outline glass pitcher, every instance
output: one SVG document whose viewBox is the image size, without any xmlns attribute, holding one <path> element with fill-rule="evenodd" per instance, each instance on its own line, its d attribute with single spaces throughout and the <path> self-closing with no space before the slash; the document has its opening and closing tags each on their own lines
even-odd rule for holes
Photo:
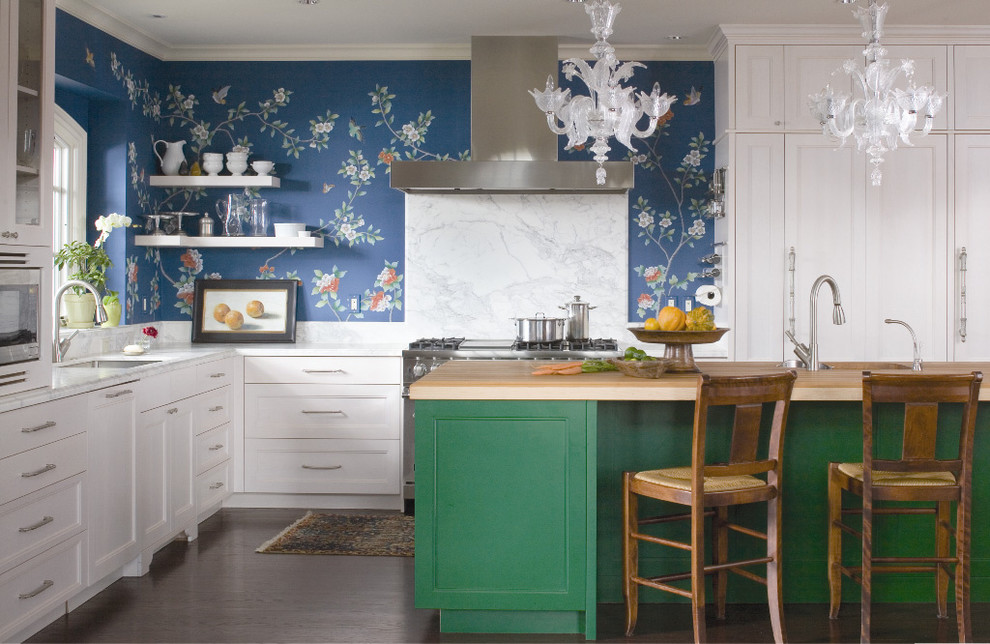
<svg viewBox="0 0 990 644">
<path fill-rule="evenodd" d="M 231 193 L 224 198 L 217 201 L 216 206 L 217 213 L 222 225 L 222 236 L 244 236 L 241 219 L 246 217 L 247 208 L 245 198 L 239 194 Z"/>
<path fill-rule="evenodd" d="M 251 230 L 251 235 L 260 237 L 267 236 L 267 230 L 269 222 L 269 211 L 267 199 L 261 198 L 252 198 L 249 203 L 249 219 Z"/>
</svg>

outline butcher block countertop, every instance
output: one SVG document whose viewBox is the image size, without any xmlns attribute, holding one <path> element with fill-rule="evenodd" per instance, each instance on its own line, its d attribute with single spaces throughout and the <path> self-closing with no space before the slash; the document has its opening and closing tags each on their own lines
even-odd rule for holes
<svg viewBox="0 0 990 644">
<path fill-rule="evenodd" d="M 698 374 L 667 373 L 656 379 L 632 378 L 616 372 L 592 373 L 564 376 L 533 376 L 532 371 L 542 364 L 553 364 L 543 361 L 487 360 L 464 360 L 445 363 L 410 386 L 410 398 L 416 400 L 605 400 L 660 401 L 694 400 Z M 835 363 L 833 369 L 814 372 L 799 369 L 792 401 L 860 401 L 862 397 L 861 379 L 863 370 L 878 372 L 911 374 L 910 363 L 871 362 Z M 714 375 L 745 375 L 774 373 L 784 370 L 771 362 L 697 362 L 701 371 Z M 968 373 L 975 370 L 990 372 L 990 363 L 925 363 L 923 373 Z M 980 401 L 990 401 L 990 387 L 982 387 Z"/>
</svg>

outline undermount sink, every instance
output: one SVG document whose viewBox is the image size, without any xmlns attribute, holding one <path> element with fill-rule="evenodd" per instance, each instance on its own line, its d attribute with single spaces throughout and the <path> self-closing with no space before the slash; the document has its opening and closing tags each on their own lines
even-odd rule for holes
<svg viewBox="0 0 990 644">
<path fill-rule="evenodd" d="M 911 370 L 911 364 L 905 364 L 892 362 L 876 361 L 864 361 L 860 362 L 829 362 L 831 369 L 858 370 L 856 371 L 871 370 Z"/>
<path fill-rule="evenodd" d="M 860 361 L 856 362 L 850 361 L 838 362 L 821 363 L 820 368 L 823 370 L 847 370 L 862 371 L 867 370 L 872 371 L 895 370 L 911 370 L 911 365 L 893 362 L 873 361 Z M 777 365 L 780 367 L 806 369 L 804 363 L 798 360 L 787 360 Z"/>
<path fill-rule="evenodd" d="M 162 361 L 153 359 L 145 360 L 102 359 L 93 360 L 68 364 L 60 364 L 59 366 L 63 368 L 102 368 L 125 369 L 159 363 Z"/>
</svg>

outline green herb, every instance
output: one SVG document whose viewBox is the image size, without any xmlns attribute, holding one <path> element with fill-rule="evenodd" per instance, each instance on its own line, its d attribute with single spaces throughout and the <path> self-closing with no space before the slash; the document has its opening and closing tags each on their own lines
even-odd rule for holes
<svg viewBox="0 0 990 644">
<path fill-rule="evenodd" d="M 582 372 L 589 373 L 593 373 L 611 371 L 615 371 L 618 369 L 614 365 L 604 360 L 596 359 L 586 360 L 582 365 Z"/>
</svg>

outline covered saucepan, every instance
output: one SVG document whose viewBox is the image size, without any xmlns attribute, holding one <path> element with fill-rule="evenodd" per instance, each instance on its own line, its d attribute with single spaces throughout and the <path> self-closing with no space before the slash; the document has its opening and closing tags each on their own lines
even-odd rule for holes
<svg viewBox="0 0 990 644">
<path fill-rule="evenodd" d="M 554 318 L 546 317 L 544 313 L 538 313 L 533 317 L 512 318 L 516 321 L 517 329 L 516 340 L 522 342 L 553 342 L 562 341 L 565 322 L 565 318 Z"/>
</svg>

